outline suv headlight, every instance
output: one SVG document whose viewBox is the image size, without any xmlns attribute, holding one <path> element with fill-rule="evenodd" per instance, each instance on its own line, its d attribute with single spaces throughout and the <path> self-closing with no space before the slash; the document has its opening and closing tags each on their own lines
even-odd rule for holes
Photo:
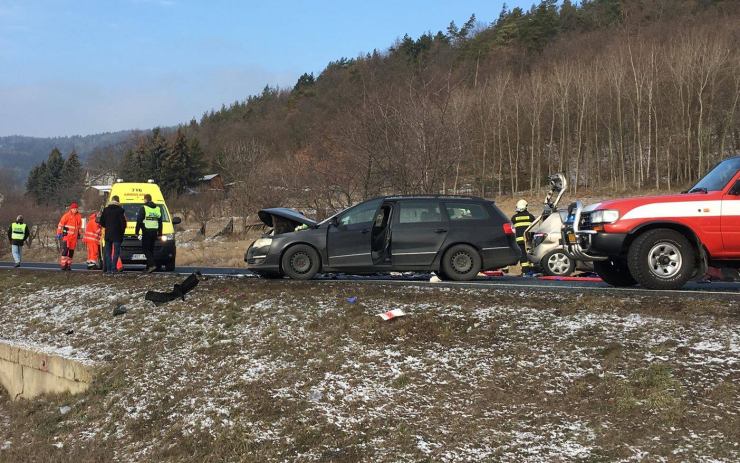
<svg viewBox="0 0 740 463">
<path fill-rule="evenodd" d="M 264 247 L 268 247 L 271 245 L 272 239 L 271 237 L 263 237 L 258 239 L 254 242 L 253 246 L 255 249 Z"/>
<path fill-rule="evenodd" d="M 599 224 L 612 223 L 616 222 L 619 218 L 619 211 L 615 210 L 598 210 L 591 213 L 590 218 L 592 224 Z"/>
<path fill-rule="evenodd" d="M 175 234 L 163 234 L 161 237 L 161 241 L 165 242 L 174 240 L 175 238 Z"/>
</svg>

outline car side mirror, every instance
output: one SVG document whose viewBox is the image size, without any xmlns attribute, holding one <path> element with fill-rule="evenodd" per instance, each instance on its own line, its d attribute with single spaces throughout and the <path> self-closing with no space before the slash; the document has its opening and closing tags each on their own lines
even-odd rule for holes
<svg viewBox="0 0 740 463">
<path fill-rule="evenodd" d="M 183 220 L 179 217 L 175 216 L 172 220 L 173 225 L 177 225 L 181 223 L 182 221 Z"/>
<path fill-rule="evenodd" d="M 339 225 L 339 218 L 335 216 L 336 217 L 332 217 L 330 224 L 335 227 L 338 227 Z"/>
</svg>

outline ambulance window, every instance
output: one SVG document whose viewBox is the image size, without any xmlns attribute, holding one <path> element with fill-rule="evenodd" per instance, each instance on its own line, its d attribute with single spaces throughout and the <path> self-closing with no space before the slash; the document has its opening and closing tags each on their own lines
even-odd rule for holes
<svg viewBox="0 0 740 463">
<path fill-rule="evenodd" d="M 135 203 L 129 203 L 125 204 L 121 204 L 124 210 L 127 221 L 135 223 L 136 222 L 137 214 L 140 209 L 143 205 L 143 203 L 139 204 Z M 162 215 L 162 222 L 169 222 L 169 217 L 166 208 L 161 207 Z"/>
</svg>

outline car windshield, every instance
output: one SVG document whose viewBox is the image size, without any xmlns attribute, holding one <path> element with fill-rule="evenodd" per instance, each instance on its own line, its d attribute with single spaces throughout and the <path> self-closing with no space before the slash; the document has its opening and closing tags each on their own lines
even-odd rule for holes
<svg viewBox="0 0 740 463">
<path fill-rule="evenodd" d="M 144 204 L 142 203 L 127 203 L 125 204 L 121 204 L 124 210 L 127 221 L 135 223 L 137 214 L 140 209 Z M 158 204 L 162 212 L 162 222 L 169 222 L 169 217 L 166 208 L 162 204 Z"/>
<path fill-rule="evenodd" d="M 729 159 L 720 163 L 713 169 L 692 188 L 688 192 L 702 192 L 719 191 L 723 189 L 740 169 L 740 157 Z"/>
</svg>

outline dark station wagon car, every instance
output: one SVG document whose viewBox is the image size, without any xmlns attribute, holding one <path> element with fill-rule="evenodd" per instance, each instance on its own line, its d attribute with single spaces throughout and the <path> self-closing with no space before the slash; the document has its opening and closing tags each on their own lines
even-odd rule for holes
<svg viewBox="0 0 740 463">
<path fill-rule="evenodd" d="M 481 271 L 503 267 L 518 262 L 520 255 L 509 219 L 490 201 L 474 197 L 444 196 L 390 196 L 368 200 L 345 210 L 319 223 L 314 222 L 293 209 L 281 208 L 262 209 L 258 216 L 272 230 L 256 241 L 248 249 L 244 258 L 250 270 L 264 277 L 277 278 L 286 275 L 295 279 L 310 279 L 320 272 L 338 272 L 362 274 L 396 271 L 435 271 L 444 279 L 471 280 Z"/>
</svg>

